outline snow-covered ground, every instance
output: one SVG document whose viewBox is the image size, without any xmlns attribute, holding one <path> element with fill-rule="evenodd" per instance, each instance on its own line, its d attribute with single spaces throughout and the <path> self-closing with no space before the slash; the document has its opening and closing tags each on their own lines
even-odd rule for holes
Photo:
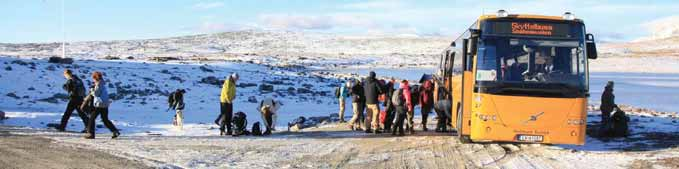
<svg viewBox="0 0 679 169">
<path fill-rule="evenodd" d="M 15 133 L 50 137 L 60 143 L 74 144 L 132 158 L 146 159 L 159 167 L 212 168 L 216 167 L 261 168 L 273 167 L 286 168 L 339 168 L 343 166 L 366 167 L 360 165 L 408 159 L 417 161 L 405 154 L 417 154 L 433 159 L 450 158 L 461 153 L 462 164 L 454 162 L 449 166 L 504 168 L 591 168 L 601 165 L 607 168 L 631 167 L 640 160 L 678 159 L 677 147 L 679 138 L 679 105 L 679 60 L 670 53 L 661 57 L 633 57 L 616 47 L 603 47 L 602 58 L 590 61 L 590 104 L 598 104 L 604 84 L 611 80 L 616 82 L 616 100 L 618 104 L 635 106 L 625 108 L 631 118 L 632 136 L 626 139 L 603 139 L 589 136 L 584 146 L 542 146 L 518 145 L 523 152 L 516 152 L 516 144 L 452 144 L 454 137 L 428 134 L 405 138 L 373 137 L 365 134 L 346 131 L 345 127 L 332 124 L 297 133 L 278 133 L 272 137 L 232 139 L 217 137 L 219 132 L 213 122 L 219 112 L 218 99 L 222 80 L 232 72 L 238 72 L 241 76 L 235 110 L 247 113 L 250 124 L 261 120 L 256 108 L 260 100 L 270 96 L 283 103 L 276 125 L 279 131 L 286 129 L 286 123 L 300 116 L 325 116 L 338 111 L 338 102 L 333 98 L 335 86 L 347 78 L 367 75 L 370 70 L 375 70 L 380 78 L 393 77 L 416 80 L 424 73 L 432 73 L 438 60 L 436 53 L 446 45 L 446 39 L 430 38 L 347 37 L 325 35 L 308 35 L 293 33 L 242 32 L 159 39 L 104 42 L 81 42 L 70 44 L 69 51 L 76 59 L 74 64 L 49 64 L 46 58 L 55 54 L 58 44 L 0 44 L 0 56 L 0 67 L 0 108 L 10 119 L 0 120 L 0 125 L 25 126 L 27 131 Z M 53 132 L 45 126 L 50 123 L 58 123 L 66 106 L 65 93 L 60 86 L 66 81 L 61 74 L 66 67 L 72 70 L 89 84 L 92 71 L 104 71 L 114 101 L 110 109 L 110 117 L 123 134 L 121 141 L 83 140 L 78 138 L 79 134 Z M 167 93 L 179 88 L 187 90 L 184 130 L 179 130 L 171 125 L 174 112 L 167 111 Z M 74 113 L 67 130 L 79 131 L 84 127 Z M 599 112 L 592 108 L 588 118 L 589 126 L 597 126 Z M 178 57 L 183 60 L 164 62 L 150 62 L 149 57 Z M 329 158 L 338 161 L 338 165 L 324 165 L 319 158 Z M 404 163 L 403 166 L 438 167 L 442 165 Z M 122 60 L 101 60 L 105 55 L 120 56 Z M 261 91 L 260 85 L 273 85 L 274 91 Z M 272 161 L 261 163 L 261 156 L 272 157 Z M 351 116 L 351 105 L 347 104 L 346 119 Z M 106 135 L 107 130 L 100 128 L 98 132 Z M 400 166 L 385 164 L 384 168 Z M 346 156 L 352 159 L 334 159 Z"/>
</svg>

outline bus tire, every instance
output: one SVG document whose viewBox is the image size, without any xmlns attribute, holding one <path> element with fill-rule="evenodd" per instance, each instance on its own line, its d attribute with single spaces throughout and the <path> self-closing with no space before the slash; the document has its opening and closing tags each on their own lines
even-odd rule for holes
<svg viewBox="0 0 679 169">
<path fill-rule="evenodd" d="M 472 143 L 472 142 L 469 136 L 467 135 L 462 135 L 458 137 L 460 142 L 464 144 L 471 143 Z"/>
</svg>

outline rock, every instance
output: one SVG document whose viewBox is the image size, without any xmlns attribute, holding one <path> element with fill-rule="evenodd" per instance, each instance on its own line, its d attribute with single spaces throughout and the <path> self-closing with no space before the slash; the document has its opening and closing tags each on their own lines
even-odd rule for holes
<svg viewBox="0 0 679 169">
<path fill-rule="evenodd" d="M 5 112 L 0 110 L 0 120 L 8 119 L 7 118 Z"/>
<path fill-rule="evenodd" d="M 12 67 L 10 66 L 8 66 L 4 68 L 6 69 L 4 70 L 8 71 L 12 71 Z"/>
<path fill-rule="evenodd" d="M 237 87 L 241 88 L 254 87 L 258 85 L 254 83 L 239 83 L 237 86 Z"/>
<path fill-rule="evenodd" d="M 214 70 L 210 69 L 205 66 L 200 66 L 199 69 L 204 72 L 214 72 Z"/>
<path fill-rule="evenodd" d="M 179 58 L 175 57 L 152 57 L 150 58 L 149 59 L 149 60 L 159 62 L 166 62 L 172 60 L 179 60 Z"/>
<path fill-rule="evenodd" d="M 57 103 L 60 101 L 67 101 L 69 97 L 68 95 L 61 93 L 57 93 L 50 97 L 42 99 L 36 100 L 39 101 L 50 103 L 56 104 Z"/>
<path fill-rule="evenodd" d="M 297 88 L 297 93 L 301 94 L 305 94 L 312 93 L 314 92 L 306 88 Z"/>
<path fill-rule="evenodd" d="M 64 58 L 58 57 L 54 56 L 56 57 L 51 57 L 48 59 L 48 63 L 63 64 L 71 64 L 73 63 L 73 59 L 71 58 Z"/>
<path fill-rule="evenodd" d="M 128 56 L 127 59 L 129 60 L 133 60 L 136 59 L 132 56 Z"/>
<path fill-rule="evenodd" d="M 311 89 L 313 86 L 314 85 L 308 84 L 303 84 L 302 86 L 308 89 Z"/>
<path fill-rule="evenodd" d="M 9 97 L 16 99 L 20 99 L 21 98 L 14 93 L 7 93 L 6 96 Z"/>
<path fill-rule="evenodd" d="M 120 60 L 120 57 L 108 55 L 103 58 L 105 60 Z"/>
<path fill-rule="evenodd" d="M 57 68 L 53 65 L 51 65 L 46 68 L 46 69 L 50 71 L 55 71 L 56 69 Z"/>
<path fill-rule="evenodd" d="M 181 82 L 179 83 L 183 83 L 185 81 L 179 77 L 175 76 L 173 76 L 169 79 L 171 80 L 175 80 Z"/>
<path fill-rule="evenodd" d="M 275 91 L 274 90 L 274 86 L 272 85 L 264 84 L 260 84 L 259 87 L 259 91 L 262 92 L 267 92 L 267 93 Z"/>
<path fill-rule="evenodd" d="M 258 103 L 258 102 L 255 96 L 251 96 L 249 97 L 248 98 L 248 102 L 253 103 Z"/>
<path fill-rule="evenodd" d="M 47 127 L 52 128 L 56 128 L 60 126 L 60 124 L 54 123 L 50 123 L 46 124 Z"/>
<path fill-rule="evenodd" d="M 33 91 L 36 89 L 34 87 L 30 87 L 26 90 Z"/>
<path fill-rule="evenodd" d="M 15 64 L 16 64 L 24 66 L 27 66 L 28 64 L 28 63 L 21 60 L 15 60 L 10 63 Z"/>
<path fill-rule="evenodd" d="M 209 84 L 213 85 L 220 86 L 225 82 L 222 80 L 220 80 L 213 76 L 207 76 L 209 77 L 202 78 L 200 82 L 199 83 Z"/>
<path fill-rule="evenodd" d="M 161 73 L 167 74 L 171 74 L 169 70 L 164 69 L 160 71 L 162 72 Z"/>
</svg>

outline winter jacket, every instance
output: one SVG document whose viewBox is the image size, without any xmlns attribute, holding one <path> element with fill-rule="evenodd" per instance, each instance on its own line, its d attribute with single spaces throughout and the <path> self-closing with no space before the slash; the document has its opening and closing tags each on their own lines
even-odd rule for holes
<svg viewBox="0 0 679 169">
<path fill-rule="evenodd" d="M 615 97 L 613 93 L 613 89 L 610 87 L 606 87 L 603 92 L 601 97 L 601 101 L 600 110 L 608 112 L 611 112 L 615 106 L 616 105 L 614 101 L 615 99 Z"/>
<path fill-rule="evenodd" d="M 338 99 L 343 99 L 349 97 L 349 92 L 347 87 L 345 86 L 347 85 L 341 85 L 340 90 L 340 98 Z"/>
<path fill-rule="evenodd" d="M 413 107 L 419 105 L 420 105 L 420 87 L 417 85 L 412 85 L 411 87 L 410 85 L 411 100 Z"/>
<path fill-rule="evenodd" d="M 74 99 L 82 98 L 85 96 L 84 85 L 81 79 L 76 76 L 72 76 L 72 78 L 68 79 L 64 85 L 63 84 L 63 89 L 67 91 L 69 95 L 69 98 Z"/>
<path fill-rule="evenodd" d="M 183 93 L 179 92 L 174 92 L 172 97 L 173 97 L 174 102 L 171 107 L 177 110 L 184 110 L 185 106 L 185 104 L 183 100 Z"/>
<path fill-rule="evenodd" d="M 419 99 L 422 106 L 425 106 L 432 107 L 434 103 L 433 102 L 433 86 L 431 82 L 432 81 L 426 81 L 420 90 L 420 99 Z"/>
<path fill-rule="evenodd" d="M 406 104 L 408 111 L 412 111 L 414 110 L 413 107 L 411 95 L 410 86 L 409 86 L 407 81 L 401 83 L 400 88 L 403 89 L 403 95 L 405 98 Z"/>
<path fill-rule="evenodd" d="M 106 108 L 110 105 L 110 101 L 108 97 L 108 93 L 107 88 L 104 81 L 103 80 L 98 83 L 95 83 L 95 86 L 93 92 L 92 90 L 92 94 L 94 97 L 94 107 L 99 108 Z"/>
<path fill-rule="evenodd" d="M 387 82 L 389 83 L 385 84 L 385 92 L 386 98 L 383 106 L 388 107 L 392 106 L 391 105 L 391 99 L 390 99 L 394 92 L 394 84 L 391 82 Z"/>
<path fill-rule="evenodd" d="M 355 103 L 365 103 L 365 96 L 363 87 L 360 83 L 356 83 L 352 88 L 350 92 L 351 92 L 352 98 L 352 102 Z"/>
<path fill-rule="evenodd" d="M 224 83 L 222 87 L 220 99 L 221 104 L 222 103 L 232 103 L 236 96 L 236 86 L 232 79 L 230 78 L 228 78 Z"/>
<path fill-rule="evenodd" d="M 276 112 L 280 107 L 281 106 L 280 103 L 275 101 L 271 98 L 266 98 L 260 102 L 259 109 L 260 110 L 264 107 L 268 106 L 270 111 L 275 114 Z"/>
<path fill-rule="evenodd" d="M 366 104 L 378 104 L 378 99 L 379 95 L 383 93 L 382 88 L 375 77 L 375 73 L 374 72 L 370 72 L 370 76 L 368 78 L 364 83 L 364 88 L 366 99 Z"/>
</svg>

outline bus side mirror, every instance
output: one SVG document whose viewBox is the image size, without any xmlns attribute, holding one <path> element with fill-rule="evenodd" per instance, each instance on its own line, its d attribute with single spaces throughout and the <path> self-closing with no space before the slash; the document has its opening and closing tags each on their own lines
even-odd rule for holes
<svg viewBox="0 0 679 169">
<path fill-rule="evenodd" d="M 586 34 L 586 53 L 588 58 L 591 59 L 596 59 L 598 58 L 596 46 L 594 38 L 595 37 L 591 34 Z"/>
</svg>

